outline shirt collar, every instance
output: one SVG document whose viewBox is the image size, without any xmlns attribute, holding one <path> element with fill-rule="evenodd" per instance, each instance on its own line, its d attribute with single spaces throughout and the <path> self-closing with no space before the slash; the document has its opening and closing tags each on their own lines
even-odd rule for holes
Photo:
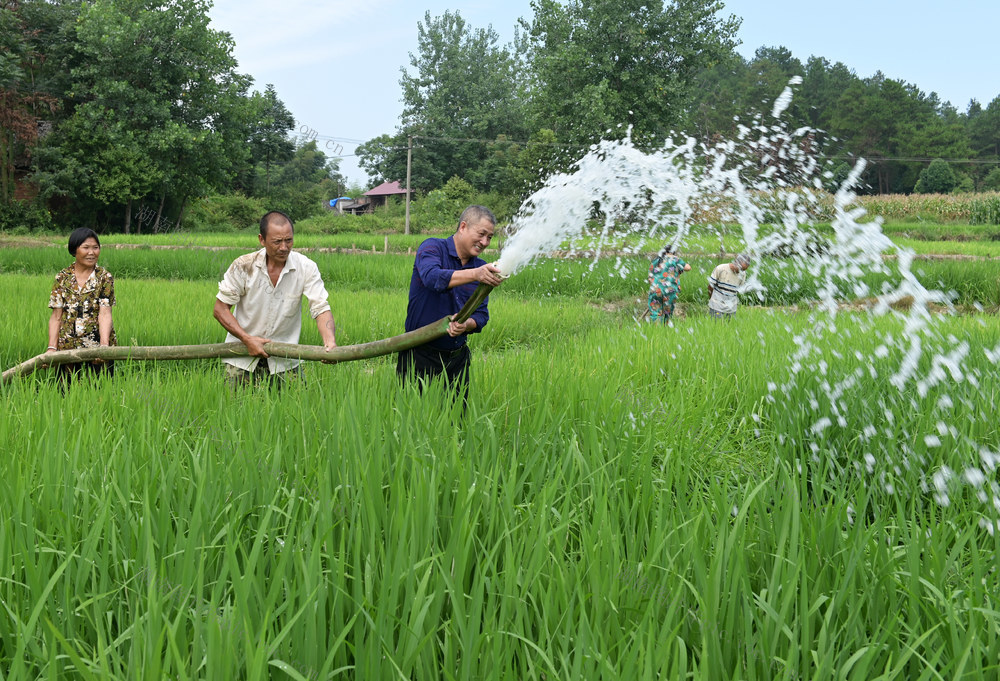
<svg viewBox="0 0 1000 681">
<path fill-rule="evenodd" d="M 255 266 L 259 269 L 266 269 L 266 249 L 261 248 L 258 252 L 259 257 L 255 259 Z M 293 263 L 293 256 L 295 252 L 291 251 L 280 274 L 283 274 L 296 269 L 295 265 Z"/>
<path fill-rule="evenodd" d="M 91 281 L 96 280 L 98 271 L 99 265 L 95 265 L 94 269 L 92 271 L 85 282 L 84 287 L 86 287 Z M 71 277 L 75 278 L 75 262 L 67 268 L 67 269 Z"/>
<path fill-rule="evenodd" d="M 463 263 L 458 253 L 454 240 L 454 235 L 450 235 L 446 240 L 446 244 L 449 255 L 459 262 L 462 269 L 474 267 L 478 256 L 471 255 L 467 262 Z"/>
</svg>

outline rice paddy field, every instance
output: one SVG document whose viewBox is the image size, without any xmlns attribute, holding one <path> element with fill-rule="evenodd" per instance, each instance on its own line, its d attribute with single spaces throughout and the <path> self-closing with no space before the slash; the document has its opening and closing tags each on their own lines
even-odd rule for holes
<svg viewBox="0 0 1000 681">
<path fill-rule="evenodd" d="M 645 307 L 645 275 L 622 279 L 611 260 L 545 260 L 519 273 L 492 293 L 487 330 L 473 336 L 472 392 L 465 412 L 437 382 L 422 394 L 396 378 L 394 357 L 304 368 L 302 379 L 281 389 L 228 389 L 219 361 L 117 362 L 115 374 L 62 387 L 43 371 L 0 386 L 0 679 L 31 679 L 511 679 L 1000 679 L 1000 419 L 1000 270 L 987 249 L 980 258 L 919 260 L 913 269 L 925 284 L 949 292 L 954 309 L 935 311 L 923 331 L 901 309 L 871 317 L 851 295 L 837 316 L 812 308 L 817 283 L 763 259 L 752 267 L 766 291 L 747 298 L 730 324 L 707 317 L 705 277 L 721 259 L 692 255 L 673 327 L 636 322 Z M 232 259 L 248 250 L 226 236 L 198 241 L 225 249 L 103 249 L 100 262 L 116 276 L 115 326 L 122 346 L 221 343 L 225 333 L 210 314 L 219 278 Z M 326 283 L 342 346 L 401 334 L 412 261 L 402 241 L 385 256 L 313 252 Z M 51 278 L 71 261 L 64 248 L 19 244 L 0 249 L 0 363 L 5 369 L 44 351 Z M 302 343 L 320 344 L 319 333 L 304 311 Z M 801 276 L 794 286 L 767 286 L 775 277 Z M 895 272 L 865 282 L 876 292 Z"/>
</svg>

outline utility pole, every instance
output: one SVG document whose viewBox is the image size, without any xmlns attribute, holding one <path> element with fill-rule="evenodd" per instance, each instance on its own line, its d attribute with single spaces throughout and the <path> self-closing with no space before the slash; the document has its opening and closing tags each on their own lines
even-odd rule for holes
<svg viewBox="0 0 1000 681">
<path fill-rule="evenodd" d="M 404 235 L 410 235 L 410 207 L 411 191 L 410 187 L 411 179 L 412 148 L 413 144 L 413 136 L 408 136 L 407 170 L 406 187 L 405 220 Z"/>
</svg>

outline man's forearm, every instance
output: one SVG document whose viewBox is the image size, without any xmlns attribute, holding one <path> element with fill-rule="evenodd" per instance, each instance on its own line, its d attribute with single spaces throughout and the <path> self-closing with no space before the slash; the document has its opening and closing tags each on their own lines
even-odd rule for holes
<svg viewBox="0 0 1000 681">
<path fill-rule="evenodd" d="M 448 288 L 454 288 L 454 287 L 469 283 L 474 283 L 479 281 L 473 269 L 465 269 L 461 270 L 454 270 L 448 285 Z"/>
<path fill-rule="evenodd" d="M 245 343 L 250 336 L 240 325 L 233 314 L 230 307 L 217 299 L 216 304 L 213 310 L 213 315 L 226 330 L 241 341 Z"/>
<path fill-rule="evenodd" d="M 336 339 L 335 335 L 336 329 L 336 325 L 331 313 L 328 309 L 316 317 L 316 322 L 318 330 L 325 345 L 336 344 Z"/>
</svg>

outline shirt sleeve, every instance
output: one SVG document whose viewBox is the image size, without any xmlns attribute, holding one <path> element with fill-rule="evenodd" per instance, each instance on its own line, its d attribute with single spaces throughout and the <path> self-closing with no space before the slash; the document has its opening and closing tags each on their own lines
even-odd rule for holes
<svg viewBox="0 0 1000 681">
<path fill-rule="evenodd" d="M 50 295 L 49 308 L 52 309 L 60 309 L 65 307 L 65 303 L 62 291 L 62 283 L 58 274 L 57 275 Z"/>
<path fill-rule="evenodd" d="M 446 248 L 443 242 L 438 242 L 427 240 L 418 249 L 415 262 L 416 270 L 422 284 L 430 290 L 440 293 L 448 289 L 454 270 L 442 269 L 442 248 Z"/>
<path fill-rule="evenodd" d="M 719 282 L 717 277 L 719 270 L 717 266 L 708 278 L 708 284 L 714 288 L 717 287 Z"/>
<path fill-rule="evenodd" d="M 114 281 L 111 273 L 105 272 L 103 277 L 98 295 L 98 302 L 100 307 L 113 307 L 116 303 L 114 288 Z"/>
<path fill-rule="evenodd" d="M 305 273 L 303 294 L 309 302 L 310 315 L 314 319 L 324 312 L 331 310 L 328 300 L 328 293 L 325 288 L 317 265 L 313 261 L 308 260 L 305 265 Z"/>
<path fill-rule="evenodd" d="M 217 299 L 230 306 L 237 304 L 246 292 L 247 275 L 242 267 L 236 267 L 234 261 L 229 267 L 224 275 L 223 280 L 219 282 Z"/>
</svg>

